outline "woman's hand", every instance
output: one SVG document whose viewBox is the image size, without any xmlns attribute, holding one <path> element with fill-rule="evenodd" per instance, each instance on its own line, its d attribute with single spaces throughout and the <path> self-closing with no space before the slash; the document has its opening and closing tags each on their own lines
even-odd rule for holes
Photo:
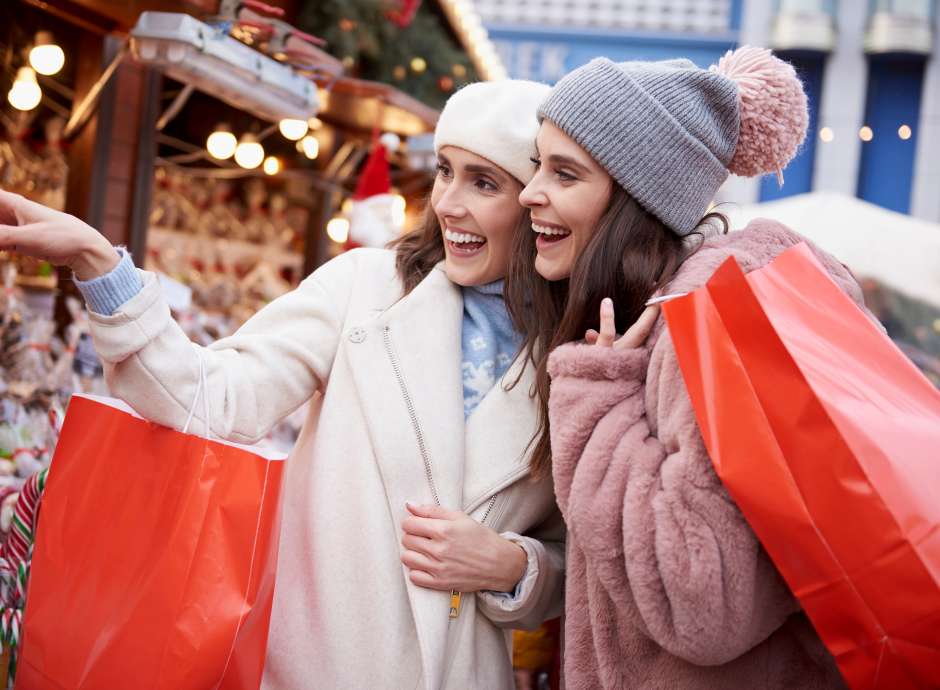
<svg viewBox="0 0 940 690">
<path fill-rule="evenodd" d="M 10 250 L 71 268 L 80 280 L 89 280 L 113 270 L 121 258 L 107 239 L 93 228 L 73 216 L 50 209 L 16 194 L 0 190 L 0 250 Z"/>
<path fill-rule="evenodd" d="M 617 338 L 616 334 L 613 302 L 610 298 L 606 298 L 601 301 L 600 312 L 600 332 L 590 329 L 585 334 L 586 343 L 602 347 L 610 347 L 616 350 L 623 350 L 637 348 L 644 344 L 657 320 L 660 308 L 656 306 L 648 306 L 636 321 L 623 336 Z"/>
<path fill-rule="evenodd" d="M 410 570 L 410 579 L 414 584 L 435 590 L 469 592 L 484 590 L 511 592 L 525 573 L 527 562 L 526 551 L 519 545 L 501 537 L 493 530 L 481 525 L 463 512 L 449 510 L 436 506 L 418 506 L 406 503 L 410 515 L 403 520 L 402 561 Z"/>
</svg>

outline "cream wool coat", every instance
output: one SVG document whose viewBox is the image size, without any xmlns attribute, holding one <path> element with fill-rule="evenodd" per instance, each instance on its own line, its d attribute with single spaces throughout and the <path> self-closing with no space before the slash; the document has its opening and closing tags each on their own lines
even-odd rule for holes
<svg viewBox="0 0 940 690">
<path fill-rule="evenodd" d="M 512 391 L 496 385 L 464 422 L 461 371 L 462 294 L 439 266 L 405 298 L 394 268 L 394 254 L 387 250 L 353 250 L 325 264 L 295 290 L 262 309 L 235 334 L 204 349 L 193 346 L 170 315 L 154 275 L 141 271 L 145 288 L 112 316 L 92 315 L 92 334 L 112 391 L 149 419 L 180 430 L 194 404 L 201 355 L 208 375 L 211 430 L 215 436 L 245 444 L 259 440 L 277 422 L 312 396 L 311 411 L 286 468 L 278 573 L 263 686 L 266 690 L 337 689 L 511 690 L 510 627 L 532 627 L 561 612 L 564 563 L 564 529 L 550 479 L 530 480 L 525 450 L 536 423 L 536 408 L 528 394 L 533 378 L 530 366 Z M 442 506 L 462 510 L 491 527 L 524 546 L 529 564 L 519 596 L 513 601 L 490 594 L 464 595 L 460 616 L 449 619 L 449 594 L 413 586 L 400 560 L 401 520 L 406 516 L 405 501 L 433 504 L 428 468 Z M 196 406 L 195 433 L 203 433 L 202 404 Z M 503 380 L 513 381 L 520 365 L 517 361 Z"/>
</svg>

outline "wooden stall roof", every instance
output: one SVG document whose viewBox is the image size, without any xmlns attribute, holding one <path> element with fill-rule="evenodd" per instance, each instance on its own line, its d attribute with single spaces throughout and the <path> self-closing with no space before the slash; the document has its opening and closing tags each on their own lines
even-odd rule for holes
<svg viewBox="0 0 940 690">
<path fill-rule="evenodd" d="M 374 127 L 406 136 L 432 132 L 438 117 L 437 111 L 392 86 L 380 83 L 341 77 L 321 90 L 321 117 L 340 127 L 355 130 L 369 131 Z M 146 11 L 186 12 L 198 17 L 210 16 L 217 8 L 219 0 L 25 0 L 30 4 L 63 17 L 82 27 L 99 33 L 126 32 L 135 24 L 140 13 Z M 292 0 L 280 0 L 279 4 L 290 12 L 297 3 Z"/>
</svg>

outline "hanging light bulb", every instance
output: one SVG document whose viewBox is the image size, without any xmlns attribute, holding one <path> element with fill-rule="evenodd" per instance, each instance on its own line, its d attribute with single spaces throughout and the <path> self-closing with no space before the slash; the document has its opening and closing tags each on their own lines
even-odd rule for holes
<svg viewBox="0 0 940 690">
<path fill-rule="evenodd" d="M 343 244 L 348 240 L 350 224 L 348 219 L 340 217 L 333 217 L 327 224 L 326 232 L 330 239 L 338 244 Z"/>
<path fill-rule="evenodd" d="M 52 34 L 47 31 L 41 31 L 36 34 L 34 47 L 30 50 L 28 58 L 31 66 L 37 73 L 47 76 L 55 75 L 61 70 L 65 62 L 65 55 L 63 49 L 55 43 Z"/>
<path fill-rule="evenodd" d="M 42 99 L 42 92 L 37 82 L 35 73 L 33 69 L 29 67 L 21 67 L 17 72 L 16 78 L 8 94 L 8 101 L 15 108 L 22 111 L 28 111 L 37 107 Z"/>
<path fill-rule="evenodd" d="M 227 125 L 222 124 L 217 127 L 216 131 L 209 135 L 206 145 L 208 151 L 211 156 L 220 160 L 226 160 L 232 157 L 235 153 L 238 143 L 236 138 Z"/>
<path fill-rule="evenodd" d="M 279 131 L 287 140 L 296 141 L 301 139 L 307 134 L 308 128 L 308 123 L 306 120 L 294 119 L 282 119 L 279 123 Z"/>
<path fill-rule="evenodd" d="M 312 160 L 317 158 L 319 151 L 319 142 L 313 135 L 307 135 L 300 140 L 301 148 L 304 154 L 308 159 Z"/>
<path fill-rule="evenodd" d="M 236 147 L 234 155 L 236 163 L 241 167 L 248 169 L 253 169 L 261 165 L 265 157 L 264 149 L 253 134 L 246 133 Z"/>
<path fill-rule="evenodd" d="M 274 156 L 269 156 L 264 160 L 263 167 L 263 171 L 268 175 L 275 175 L 280 172 L 281 168 L 280 160 Z"/>
</svg>

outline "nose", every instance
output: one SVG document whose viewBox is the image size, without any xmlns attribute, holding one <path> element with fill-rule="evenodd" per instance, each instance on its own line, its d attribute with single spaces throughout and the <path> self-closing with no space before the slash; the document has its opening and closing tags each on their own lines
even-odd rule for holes
<svg viewBox="0 0 940 690">
<path fill-rule="evenodd" d="M 467 214 L 467 210 L 460 193 L 459 185 L 451 184 L 445 187 L 437 198 L 433 200 L 432 204 L 435 212 L 439 217 L 446 218 L 462 218 Z"/>
<path fill-rule="evenodd" d="M 527 208 L 533 208 L 545 206 L 547 203 L 547 197 L 542 189 L 541 182 L 541 171 L 538 171 L 536 174 L 522 190 L 519 195 L 518 200 L 521 205 Z"/>
</svg>

